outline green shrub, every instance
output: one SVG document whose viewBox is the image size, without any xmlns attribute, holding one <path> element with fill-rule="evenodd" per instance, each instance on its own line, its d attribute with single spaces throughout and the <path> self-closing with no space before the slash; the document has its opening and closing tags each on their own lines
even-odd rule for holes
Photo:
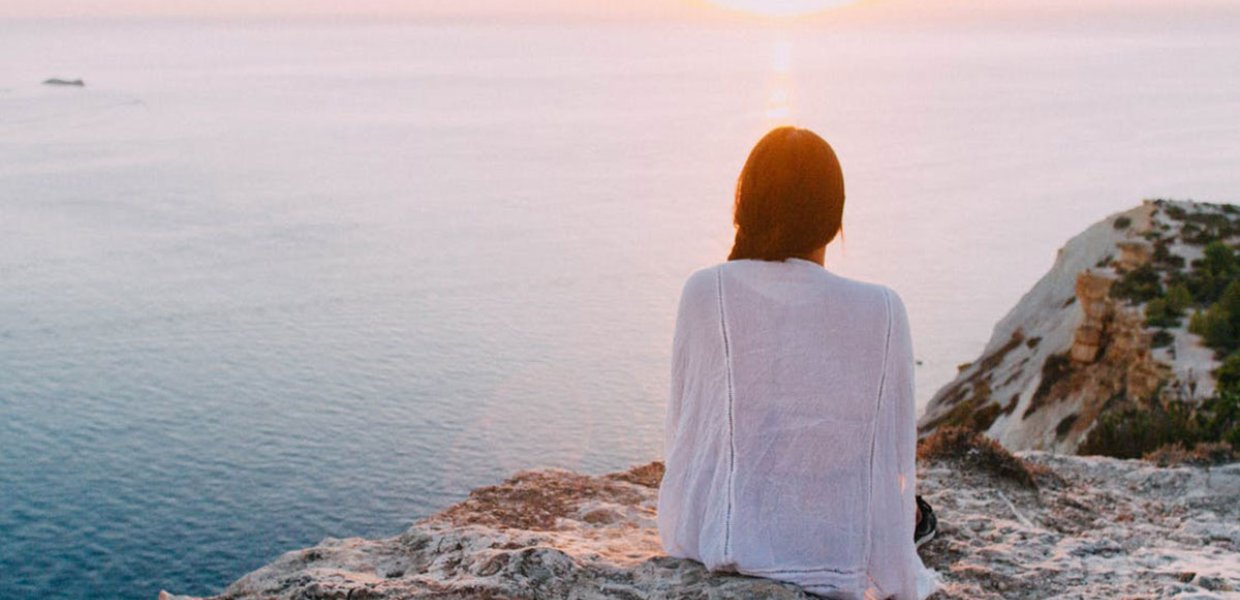
<svg viewBox="0 0 1240 600">
<path fill-rule="evenodd" d="M 1225 288 L 1215 305 L 1216 307 L 1220 308 L 1232 317 L 1232 323 L 1233 327 L 1240 326 L 1240 306 L 1240 280 L 1232 280 Z"/>
<path fill-rule="evenodd" d="M 1180 315 L 1170 309 L 1167 301 L 1163 298 L 1156 298 L 1149 301 L 1145 307 L 1146 319 L 1145 323 L 1149 327 L 1165 328 L 1178 326 L 1180 322 Z"/>
<path fill-rule="evenodd" d="M 1120 230 L 1127 229 L 1131 224 L 1131 219 L 1126 216 L 1121 216 L 1116 219 L 1113 223 L 1113 225 L 1116 230 Z"/>
<path fill-rule="evenodd" d="M 1240 347 L 1240 280 L 1233 280 L 1225 289 L 1219 299 L 1203 312 L 1198 311 L 1190 318 L 1189 331 L 1202 337 L 1205 344 L 1221 354 L 1227 354 Z"/>
<path fill-rule="evenodd" d="M 1183 229 L 1185 233 L 1184 237 L 1187 242 L 1198 244 L 1207 244 L 1220 239 L 1226 239 L 1240 232 L 1235 223 L 1226 215 L 1213 212 L 1201 212 L 1188 215 L 1187 222 Z"/>
<path fill-rule="evenodd" d="M 1228 351 L 1235 347 L 1236 336 L 1231 324 L 1231 316 L 1219 307 L 1214 306 L 1204 311 L 1198 311 L 1190 318 L 1189 331 L 1202 337 L 1206 345 L 1217 350 Z"/>
<path fill-rule="evenodd" d="M 1240 389 L 1234 387 L 1223 389 L 1198 405 L 1177 401 L 1145 407 L 1133 406 L 1121 410 L 1104 413 L 1079 449 L 1079 453 L 1085 455 L 1104 455 L 1122 458 L 1138 458 L 1169 445 L 1179 444 L 1185 447 L 1195 447 L 1199 444 L 1225 442 L 1235 448 L 1240 448 Z"/>
<path fill-rule="evenodd" d="M 1158 329 L 1153 335 L 1151 341 L 1151 346 L 1154 348 L 1162 348 L 1170 346 L 1174 341 L 1174 335 L 1164 329 Z"/>
<path fill-rule="evenodd" d="M 1207 305 L 1217 300 L 1223 288 L 1229 282 L 1217 278 L 1211 273 L 1201 268 L 1196 268 L 1184 280 L 1196 303 Z"/>
<path fill-rule="evenodd" d="M 1110 288 L 1110 295 L 1115 298 L 1119 298 L 1131 301 L 1138 304 L 1147 302 L 1163 295 L 1163 290 L 1158 272 L 1152 266 L 1147 264 L 1127 272 Z"/>
<path fill-rule="evenodd" d="M 1160 240 L 1154 245 L 1154 249 L 1152 257 L 1152 263 L 1157 266 L 1170 271 L 1177 271 L 1185 266 L 1185 259 L 1170 252 L 1168 240 Z"/>
<path fill-rule="evenodd" d="M 1188 331 L 1199 336 L 1203 336 L 1207 326 L 1206 319 L 1206 315 L 1205 311 L 1199 310 L 1195 310 L 1190 316 L 1188 328 Z"/>
<path fill-rule="evenodd" d="M 1202 267 L 1217 277 L 1227 279 L 1234 278 L 1237 273 L 1237 259 L 1234 250 L 1221 241 L 1216 239 L 1206 245 L 1203 252 Z"/>
<path fill-rule="evenodd" d="M 1160 447 L 1177 442 L 1195 442 L 1195 436 L 1189 431 L 1189 409 L 1176 402 L 1166 407 L 1158 407 L 1151 409 L 1132 407 L 1103 414 L 1078 451 L 1081 455 L 1104 455 L 1122 458 L 1139 458 Z"/>
<path fill-rule="evenodd" d="M 1230 443 L 1234 448 L 1240 449 L 1240 387 L 1234 386 L 1225 387 L 1218 393 L 1207 401 L 1196 411 L 1195 418 L 1200 434 L 1199 441 L 1221 441 Z"/>
<path fill-rule="evenodd" d="M 1240 352 L 1230 354 L 1224 361 L 1223 364 L 1212 373 L 1215 376 L 1218 388 L 1226 390 L 1240 390 Z"/>
<path fill-rule="evenodd" d="M 1192 262 L 1192 271 L 1186 277 L 1175 274 L 1168 276 L 1168 282 L 1177 281 L 1184 283 L 1196 303 L 1208 305 L 1221 297 L 1227 286 L 1234 282 L 1240 275 L 1240 262 L 1237 258 L 1235 251 L 1216 238 L 1206 244 L 1203 257 Z"/>
<path fill-rule="evenodd" d="M 1193 297 L 1191 292 L 1184 283 L 1176 283 L 1168 288 L 1165 298 L 1167 307 L 1170 311 L 1178 317 L 1183 315 L 1186 310 L 1192 306 L 1193 302 Z"/>
</svg>

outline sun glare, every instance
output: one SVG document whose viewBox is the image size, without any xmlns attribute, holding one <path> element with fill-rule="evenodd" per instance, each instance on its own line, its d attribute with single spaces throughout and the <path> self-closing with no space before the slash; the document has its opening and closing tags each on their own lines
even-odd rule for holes
<svg viewBox="0 0 1240 600">
<path fill-rule="evenodd" d="M 792 43 L 787 40 L 780 40 L 775 44 L 772 55 L 772 77 L 769 87 L 769 92 L 765 115 L 771 126 L 791 124 L 791 120 L 794 116 L 794 105 L 795 101 L 794 84 L 792 76 Z"/>
<path fill-rule="evenodd" d="M 790 17 L 807 15 L 855 3 L 858 0 L 706 0 L 712 4 L 725 8 L 763 16 L 780 17 Z"/>
</svg>

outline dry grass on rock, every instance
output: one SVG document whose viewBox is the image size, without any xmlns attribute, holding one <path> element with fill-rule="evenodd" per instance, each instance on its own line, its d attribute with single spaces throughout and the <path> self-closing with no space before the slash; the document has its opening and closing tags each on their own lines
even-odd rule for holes
<svg viewBox="0 0 1240 600">
<path fill-rule="evenodd" d="M 917 455 L 918 461 L 944 461 L 957 463 L 964 469 L 984 472 L 996 477 L 1014 482 L 1026 488 L 1037 489 L 1039 480 L 1054 476 L 1044 467 L 1028 463 L 1012 454 L 998 443 L 982 434 L 965 427 L 943 427 L 918 444 Z"/>
<path fill-rule="evenodd" d="M 1213 443 L 1203 442 L 1198 444 L 1190 451 L 1181 443 L 1168 444 L 1145 454 L 1142 459 L 1162 467 L 1185 465 L 1204 466 L 1213 466 L 1225 464 L 1236 461 L 1240 457 L 1228 442 L 1217 442 Z"/>
<path fill-rule="evenodd" d="M 627 471 L 606 475 L 607 480 L 622 481 L 656 489 L 660 486 L 665 470 L 665 466 L 663 462 L 659 461 L 655 461 L 645 465 L 637 466 Z"/>
<path fill-rule="evenodd" d="M 438 517 L 458 525 L 481 525 L 502 529 L 520 529 L 532 531 L 555 531 L 557 519 L 570 516 L 582 503 L 596 498 L 623 504 L 634 504 L 640 501 L 640 495 L 624 482 L 557 470 L 550 469 L 538 471 L 523 471 L 503 483 L 473 490 L 466 500 L 443 511 Z"/>
</svg>

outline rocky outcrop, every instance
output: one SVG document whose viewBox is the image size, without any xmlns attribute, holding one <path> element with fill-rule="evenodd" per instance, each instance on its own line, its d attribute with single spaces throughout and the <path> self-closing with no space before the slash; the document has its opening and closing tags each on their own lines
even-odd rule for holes
<svg viewBox="0 0 1240 600">
<path fill-rule="evenodd" d="M 1012 449 L 1033 449 L 1074 453 L 1104 413 L 1143 404 L 1200 401 L 1215 392 L 1213 372 L 1219 365 L 1213 351 L 1203 346 L 1199 337 L 1188 332 L 1188 317 L 1158 331 L 1147 325 L 1147 305 L 1114 293 L 1117 286 L 1132 286 L 1132 274 L 1151 273 L 1153 278 L 1165 277 L 1172 265 L 1190 265 L 1203 255 L 1204 237 L 1193 222 L 1212 219 L 1232 224 L 1240 219 L 1235 207 L 1194 202 L 1155 200 L 1111 216 L 1089 227 L 1062 247 L 1050 269 L 1000 322 L 978 360 L 963 366 L 958 376 L 933 396 L 918 426 L 923 437 L 943 426 L 963 425 L 985 433 Z"/>
<path fill-rule="evenodd" d="M 385 539 L 328 539 L 311 548 L 293 551 L 228 586 L 215 600 L 412 599 L 591 599 L 812 598 L 794 585 L 707 570 L 698 562 L 664 556 L 658 542 L 654 513 L 662 464 L 655 463 L 621 473 L 592 477 L 561 470 L 526 471 L 498 485 L 475 490 L 465 501 L 415 524 L 402 535 Z M 920 490 L 938 510 L 941 534 L 920 550 L 926 564 L 940 572 L 944 585 L 937 598 L 1155 597 L 1220 598 L 1240 587 L 1240 463 L 1208 470 L 1200 467 L 1159 468 L 1140 461 L 1058 456 L 1035 452 L 1021 455 L 1037 476 L 1034 486 L 976 465 L 938 457 L 919 464 Z M 161 600 L 188 598 L 161 592 Z"/>
<path fill-rule="evenodd" d="M 1076 328 L 1070 353 L 1072 360 L 1082 364 L 1091 364 L 1097 360 L 1109 321 L 1108 317 L 1113 313 L 1113 306 L 1108 301 L 1108 293 L 1116 278 L 1109 275 L 1092 273 L 1087 269 L 1076 278 L 1075 294 L 1083 315 L 1082 323 Z"/>
</svg>

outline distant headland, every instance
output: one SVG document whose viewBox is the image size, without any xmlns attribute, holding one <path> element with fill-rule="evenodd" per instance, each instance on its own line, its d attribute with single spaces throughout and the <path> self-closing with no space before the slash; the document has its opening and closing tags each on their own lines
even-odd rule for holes
<svg viewBox="0 0 1240 600">
<path fill-rule="evenodd" d="M 44 85 L 55 86 L 67 86 L 84 87 L 86 83 L 81 79 L 72 79 L 50 78 L 42 82 Z"/>
</svg>

